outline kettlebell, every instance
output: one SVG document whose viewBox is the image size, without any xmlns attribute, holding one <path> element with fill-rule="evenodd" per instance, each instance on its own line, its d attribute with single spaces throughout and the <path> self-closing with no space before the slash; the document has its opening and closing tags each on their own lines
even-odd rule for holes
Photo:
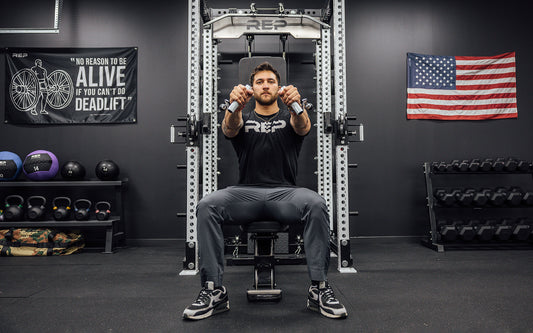
<svg viewBox="0 0 533 333">
<path fill-rule="evenodd" d="M 55 197 L 53 201 L 53 216 L 55 220 L 65 220 L 68 218 L 70 211 L 71 199 L 67 197 Z M 61 202 L 66 203 L 66 205 L 60 205 Z"/>
<path fill-rule="evenodd" d="M 75 214 L 74 212 L 75 219 L 79 221 L 84 220 L 88 220 L 89 218 L 90 208 L 92 204 L 93 203 L 89 200 L 85 199 L 79 199 L 75 201 L 73 206 L 74 208 Z M 82 207 L 85 206 L 87 207 Z"/>
<path fill-rule="evenodd" d="M 19 195 L 11 195 L 5 198 L 5 209 L 3 213 L 4 221 L 18 221 L 22 220 L 23 216 L 23 209 L 24 199 Z"/>
<path fill-rule="evenodd" d="M 27 215 L 29 220 L 33 221 L 41 219 L 44 215 L 45 211 L 46 200 L 47 199 L 42 196 L 32 196 L 27 199 L 28 206 L 27 209 Z M 33 203 L 37 202 L 37 206 L 33 204 Z"/>
<path fill-rule="evenodd" d="M 108 219 L 111 212 L 110 211 L 111 206 L 109 202 L 103 201 L 101 201 L 96 203 L 95 207 L 96 211 L 95 210 L 97 220 L 103 221 Z"/>
</svg>

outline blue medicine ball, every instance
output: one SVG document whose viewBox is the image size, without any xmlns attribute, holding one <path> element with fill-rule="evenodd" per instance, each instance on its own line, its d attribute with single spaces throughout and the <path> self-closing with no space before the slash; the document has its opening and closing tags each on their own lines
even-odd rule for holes
<svg viewBox="0 0 533 333">
<path fill-rule="evenodd" d="M 0 151 L 0 181 L 8 181 L 16 179 L 20 173 L 22 166 L 22 161 L 20 157 L 16 154 L 8 151 Z"/>
</svg>

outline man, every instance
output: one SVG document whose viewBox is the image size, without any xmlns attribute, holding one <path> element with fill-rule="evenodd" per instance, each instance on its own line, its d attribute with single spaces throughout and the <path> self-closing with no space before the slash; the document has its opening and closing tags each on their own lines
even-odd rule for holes
<svg viewBox="0 0 533 333">
<path fill-rule="evenodd" d="M 31 67 L 31 69 L 36 75 L 38 79 L 39 88 L 38 104 L 40 100 L 40 114 L 49 114 L 45 109 L 46 105 L 46 99 L 48 94 L 47 71 L 42 65 L 42 59 L 35 59 L 35 66 Z M 37 109 L 36 111 L 37 105 L 31 111 L 31 115 L 37 115 Z"/>
<path fill-rule="evenodd" d="M 222 283 L 224 252 L 223 224 L 241 224 L 259 220 L 274 220 L 284 224 L 305 224 L 303 235 L 309 276 L 312 282 L 308 292 L 307 307 L 331 318 L 347 318 L 346 308 L 337 300 L 327 281 L 327 273 L 330 259 L 329 238 L 329 217 L 325 200 L 315 192 L 306 188 L 296 187 L 297 161 L 302 142 L 311 129 L 311 122 L 306 110 L 298 116 L 293 110 L 281 109 L 278 105 L 278 95 L 285 105 L 300 104 L 299 91 L 291 85 L 281 90 L 279 74 L 268 62 L 255 67 L 250 79 L 251 90 L 243 85 L 235 86 L 230 95 L 230 103 L 236 101 L 240 106 L 232 113 L 227 110 L 222 125 L 222 132 L 232 143 L 239 160 L 239 185 L 216 191 L 206 196 L 197 204 L 197 227 L 201 281 L 203 288 L 195 302 L 184 311 L 183 319 L 203 319 L 217 313 L 229 310 L 228 294 Z M 243 115 L 242 110 L 253 95 L 256 108 L 248 114 Z"/>
</svg>

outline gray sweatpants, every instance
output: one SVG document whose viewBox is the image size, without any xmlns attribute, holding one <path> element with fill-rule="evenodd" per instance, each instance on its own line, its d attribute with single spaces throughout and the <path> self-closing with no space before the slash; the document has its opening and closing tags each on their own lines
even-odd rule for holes
<svg viewBox="0 0 533 333">
<path fill-rule="evenodd" d="M 274 220 L 284 224 L 305 224 L 303 236 L 307 263 L 308 273 L 311 280 L 323 281 L 327 280 L 327 273 L 330 259 L 329 238 L 329 216 L 325 200 L 317 193 L 306 188 L 290 187 L 231 186 L 211 193 L 200 200 L 197 207 L 197 229 L 199 252 L 199 264 L 202 287 L 208 281 L 213 281 L 217 287 L 222 285 L 224 265 L 224 239 L 222 225 L 227 224 L 239 225 L 254 221 L 267 220 Z"/>
</svg>

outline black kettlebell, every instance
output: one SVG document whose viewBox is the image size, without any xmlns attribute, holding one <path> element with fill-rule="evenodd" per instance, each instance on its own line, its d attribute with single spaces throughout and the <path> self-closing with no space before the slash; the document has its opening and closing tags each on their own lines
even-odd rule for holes
<svg viewBox="0 0 533 333">
<path fill-rule="evenodd" d="M 70 198 L 66 197 L 56 197 L 53 201 L 53 216 L 55 220 L 66 220 L 69 216 L 70 211 L 71 209 L 70 204 L 71 206 L 71 202 Z M 62 205 L 58 203 L 60 203 L 65 203 Z"/>
<path fill-rule="evenodd" d="M 23 216 L 23 209 L 24 199 L 19 195 L 11 195 L 5 198 L 5 209 L 3 213 L 4 219 L 6 221 L 18 221 L 22 220 Z"/>
<path fill-rule="evenodd" d="M 80 221 L 84 220 L 88 220 L 90 215 L 90 209 L 92 205 L 92 201 L 85 199 L 79 199 L 75 201 L 73 206 L 75 211 L 74 215 L 76 220 Z"/>
<path fill-rule="evenodd" d="M 105 201 L 101 201 L 96 203 L 95 207 L 96 211 L 95 210 L 97 220 L 103 221 L 108 219 L 110 215 L 110 211 L 111 207 L 110 203 Z"/>
<path fill-rule="evenodd" d="M 46 200 L 47 199 L 42 196 L 32 196 L 27 199 L 28 206 L 27 209 L 27 215 L 29 220 L 33 221 L 38 220 L 44 217 L 45 210 Z"/>
</svg>

